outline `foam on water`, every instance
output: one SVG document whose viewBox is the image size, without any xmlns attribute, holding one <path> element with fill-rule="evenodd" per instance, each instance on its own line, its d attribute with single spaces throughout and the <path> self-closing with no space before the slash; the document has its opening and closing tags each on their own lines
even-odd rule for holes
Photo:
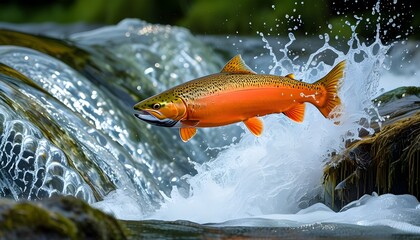
<svg viewBox="0 0 420 240">
<path fill-rule="evenodd" d="M 357 47 L 349 49 L 347 53 L 342 52 L 329 45 L 326 39 L 325 45 L 309 56 L 308 61 L 304 65 L 305 73 L 296 73 L 298 78 L 302 77 L 306 82 L 314 82 L 326 74 L 332 68 L 322 62 L 313 64 L 314 59 L 328 51 L 333 51 L 336 55 L 335 64 L 343 59 L 347 61 L 346 73 L 340 93 L 343 104 L 341 111 L 340 125 L 335 125 L 333 121 L 324 118 L 315 107 L 308 104 L 304 122 L 299 125 L 280 115 L 264 117 L 265 129 L 262 138 L 256 138 L 248 133 L 236 144 L 221 153 L 217 158 L 212 161 L 196 167 L 198 175 L 186 177 L 191 187 L 189 196 L 185 198 L 178 190 L 174 189 L 171 196 L 162 207 L 151 217 L 168 220 L 186 219 L 198 222 L 219 222 L 239 218 L 278 213 L 295 213 L 311 204 L 310 200 L 315 198 L 321 191 L 321 180 L 324 161 L 330 152 L 339 151 L 343 148 L 345 139 L 356 138 L 358 130 L 362 127 L 356 122 L 364 117 L 369 117 L 364 109 L 372 107 L 370 100 L 375 93 L 379 78 L 379 74 L 388 47 L 382 45 L 379 41 L 367 46 L 360 43 L 354 38 L 348 45 Z M 301 68 L 288 58 L 287 51 L 283 51 L 274 61 L 275 66 L 281 68 L 282 74 Z M 356 60 L 355 55 L 364 54 L 363 58 Z M 287 46 L 293 43 L 294 38 L 290 37 L 290 42 Z"/>
<path fill-rule="evenodd" d="M 388 194 L 380 196 L 375 195 L 367 195 L 345 207 L 337 214 L 321 203 L 314 204 L 313 201 L 323 193 L 321 187 L 323 167 L 330 153 L 344 149 L 345 140 L 358 138 L 358 132 L 362 127 L 357 122 L 362 118 L 370 119 L 366 109 L 373 109 L 371 99 L 378 95 L 380 89 L 388 90 L 403 85 L 420 85 L 413 76 L 407 81 L 397 82 L 401 77 L 387 73 L 387 53 L 391 46 L 385 46 L 378 40 L 369 45 L 360 42 L 355 34 L 348 43 L 348 47 L 344 52 L 329 44 L 327 34 L 324 45 L 309 56 L 305 60 L 299 59 L 300 65 L 288 55 L 287 48 L 279 52 L 269 51 L 273 59 L 271 73 L 284 75 L 293 71 L 298 78 L 308 82 L 315 82 L 330 71 L 332 66 L 323 62 L 321 56 L 333 53 L 334 65 L 343 59 L 347 62 L 344 79 L 339 95 L 342 100 L 340 124 L 336 126 L 333 121 L 324 118 L 314 106 L 307 104 L 304 123 L 298 125 L 282 115 L 271 115 L 263 118 L 265 125 L 264 133 L 260 138 L 256 138 L 246 130 L 239 142 L 223 150 L 216 158 L 209 162 L 194 165 L 198 173 L 193 176 L 183 176 L 190 186 L 189 190 L 174 188 L 160 208 L 151 216 L 136 214 L 136 202 L 123 191 L 117 191 L 104 201 L 97 203 L 97 207 L 113 213 L 120 219 L 135 219 L 188 220 L 200 223 L 218 223 L 229 221 L 221 225 L 262 225 L 258 219 L 264 218 L 263 224 L 285 226 L 329 222 L 363 225 L 384 225 L 404 231 L 420 233 L 420 204 L 413 196 L 404 195 L 398 196 Z M 271 49 L 267 40 L 262 36 L 266 48 Z M 294 36 L 291 34 L 288 46 L 294 43 Z"/>
<path fill-rule="evenodd" d="M 402 195 L 398 196 L 390 194 L 386 194 L 379 196 L 374 193 L 371 195 L 365 195 L 358 200 L 348 204 L 339 212 L 334 212 L 323 204 L 319 203 L 313 205 L 294 214 L 278 214 L 266 215 L 250 218 L 233 220 L 219 224 L 217 226 L 260 226 L 283 227 L 294 227 L 306 224 L 323 223 L 330 223 L 353 224 L 363 226 L 388 226 L 403 231 L 415 233 L 420 233 L 419 219 L 418 218 L 420 211 L 420 205 L 417 199 L 410 195 Z"/>
</svg>

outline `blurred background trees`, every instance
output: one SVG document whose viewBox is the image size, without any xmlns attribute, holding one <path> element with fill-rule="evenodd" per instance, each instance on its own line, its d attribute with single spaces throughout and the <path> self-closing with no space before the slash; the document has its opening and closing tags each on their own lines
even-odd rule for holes
<svg viewBox="0 0 420 240">
<path fill-rule="evenodd" d="M 259 31 L 273 35 L 284 35 L 290 32 L 298 34 L 314 35 L 327 32 L 336 35 L 345 37 L 352 33 L 347 23 L 354 24 L 358 18 L 362 18 L 357 31 L 367 38 L 375 34 L 378 21 L 381 27 L 381 34 L 385 40 L 393 40 L 401 38 L 420 38 L 420 1 L 406 0 L 381 0 L 379 6 L 380 14 L 371 14 L 378 1 L 374 0 L 244 0 L 103 0 L 44 0 L 40 1 L 26 0 L 2 0 L 0 6 L 0 21 L 15 23 L 50 22 L 61 23 L 72 23 L 79 22 L 101 24 L 115 24 L 125 18 L 138 18 L 153 23 L 176 25 L 186 27 L 196 34 L 227 34 L 254 35 Z"/>
</svg>

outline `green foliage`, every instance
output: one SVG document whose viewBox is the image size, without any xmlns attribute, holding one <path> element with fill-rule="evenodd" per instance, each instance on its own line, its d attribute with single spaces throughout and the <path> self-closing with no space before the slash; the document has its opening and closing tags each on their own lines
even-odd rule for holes
<svg viewBox="0 0 420 240">
<path fill-rule="evenodd" d="M 87 22 L 102 23 L 106 23 L 110 24 L 115 23 L 121 20 L 121 19 L 133 17 L 134 18 L 150 18 L 154 11 L 153 5 L 152 1 L 148 0 L 139 1 L 125 0 L 116 1 L 98 0 L 92 0 L 88 1 L 82 0 L 78 0 L 72 5 L 71 11 L 69 15 L 72 19 L 66 19 L 66 21 L 71 22 L 77 20 Z"/>
<path fill-rule="evenodd" d="M 100 0 L 61 0 L 57 1 L 47 0 L 40 2 L 20 0 L 5 0 L 0 9 L 0 21 L 25 23 L 32 22 L 49 22 L 68 23 L 79 22 L 109 24 L 115 24 L 125 18 L 138 18 L 148 22 L 183 26 L 198 34 L 230 34 L 253 35 L 258 31 L 272 35 L 284 35 L 290 32 L 294 32 L 298 34 L 313 35 L 326 32 L 335 37 L 347 39 L 352 32 L 345 22 L 356 23 L 356 16 L 363 18 L 358 31 L 362 35 L 368 37 L 376 36 L 376 24 L 379 14 L 372 14 L 376 2 L 368 1 L 343 1 L 321 0 L 314 1 L 304 0 L 267 0 L 263 1 L 249 0 L 211 0 L 174 0 L 118 0 L 114 1 Z M 419 36 L 420 16 L 420 7 L 404 1 L 380 1 L 381 30 L 385 40 L 393 40 L 400 34 L 403 38 L 409 34 Z M 395 18 L 396 12 L 401 13 Z"/>
<path fill-rule="evenodd" d="M 284 34 L 291 31 L 309 32 L 310 33 L 318 26 L 324 25 L 327 20 L 327 10 L 325 0 L 317 1 L 311 4 L 289 0 L 285 1 L 271 1 L 235 0 L 231 1 L 219 0 L 210 1 L 202 0 L 196 0 L 192 5 L 184 19 L 179 22 L 179 24 L 186 27 L 194 32 L 203 32 L 209 34 L 224 34 L 237 32 L 240 34 L 253 34 L 257 31 L 266 32 L 272 32 L 272 34 Z"/>
<path fill-rule="evenodd" d="M 244 32 L 249 32 L 249 23 L 251 19 L 254 6 L 251 6 L 257 1 L 247 0 L 241 1 L 238 5 L 238 1 L 234 1 L 216 0 L 212 1 L 198 0 L 192 6 L 189 10 L 186 16 L 180 23 L 183 26 L 185 26 L 193 31 L 197 31 L 199 29 L 205 29 L 205 33 L 222 33 L 239 31 Z"/>
<path fill-rule="evenodd" d="M 125 18 L 138 18 L 151 19 L 156 11 L 155 4 L 152 0 L 141 0 L 143 1 L 127 0 L 112 1 L 102 0 L 91 0 L 87 1 L 83 0 L 72 0 L 67 1 L 59 1 L 50 3 L 47 5 L 42 5 L 34 2 L 34 7 L 23 2 L 19 4 L 19 0 L 14 3 L 4 4 L 0 9 L 0 21 L 23 23 L 32 22 L 54 22 L 65 23 L 78 22 L 97 23 L 114 24 Z"/>
</svg>

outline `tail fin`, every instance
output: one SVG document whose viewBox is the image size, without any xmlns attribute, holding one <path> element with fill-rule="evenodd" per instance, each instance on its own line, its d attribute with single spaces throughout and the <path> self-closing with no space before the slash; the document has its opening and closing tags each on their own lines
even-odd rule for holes
<svg viewBox="0 0 420 240">
<path fill-rule="evenodd" d="M 322 86 L 327 92 L 325 101 L 318 106 L 317 106 L 319 110 L 325 118 L 329 117 L 330 113 L 336 106 L 340 105 L 341 101 L 337 93 L 340 86 L 340 81 L 344 75 L 343 71 L 345 67 L 345 61 L 342 61 L 336 65 L 327 75 L 316 82 L 314 84 Z"/>
</svg>

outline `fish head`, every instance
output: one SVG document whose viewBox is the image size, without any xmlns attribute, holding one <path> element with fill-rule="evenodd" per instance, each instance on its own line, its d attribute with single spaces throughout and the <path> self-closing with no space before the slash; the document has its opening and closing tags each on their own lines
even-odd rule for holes
<svg viewBox="0 0 420 240">
<path fill-rule="evenodd" d="M 169 127 L 174 127 L 178 126 L 179 121 L 186 117 L 187 109 L 185 104 L 181 97 L 172 96 L 167 94 L 161 94 L 149 98 L 138 103 L 134 105 L 134 109 L 136 112 L 134 115 L 138 118 L 150 124 L 158 126 Z"/>
</svg>

